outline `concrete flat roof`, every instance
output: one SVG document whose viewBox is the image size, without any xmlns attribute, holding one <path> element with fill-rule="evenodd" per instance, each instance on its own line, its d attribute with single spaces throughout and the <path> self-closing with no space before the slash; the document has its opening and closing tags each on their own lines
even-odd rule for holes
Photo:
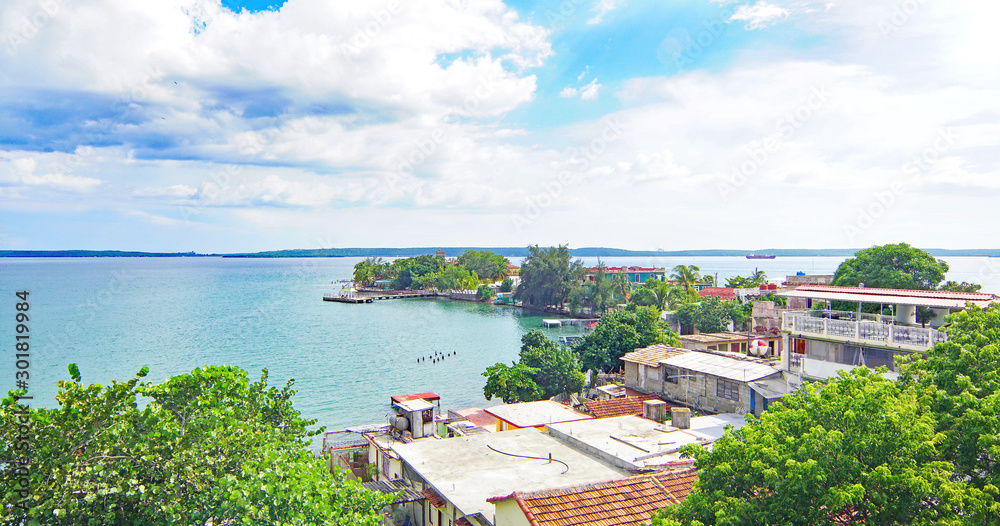
<svg viewBox="0 0 1000 526">
<path fill-rule="evenodd" d="M 550 435 L 576 448 L 586 451 L 623 469 L 638 469 L 680 459 L 679 448 L 690 443 L 711 443 L 722 436 L 728 424 L 738 429 L 746 424 L 743 415 L 731 414 L 692 417 L 690 429 L 680 430 L 669 425 L 636 416 L 628 416 L 555 424 L 548 427 Z"/>
<path fill-rule="evenodd" d="M 661 361 L 661 364 L 671 367 L 680 368 L 737 381 L 746 382 L 757 380 L 779 374 L 780 370 L 764 363 L 704 352 L 691 352 Z"/>
<path fill-rule="evenodd" d="M 425 439 L 405 444 L 396 442 L 392 447 L 397 454 L 439 493 L 466 515 L 481 513 L 486 517 L 493 517 L 494 509 L 487 499 L 494 496 L 507 495 L 514 491 L 530 491 L 613 479 L 628 475 L 624 470 L 616 469 L 569 447 L 564 443 L 536 429 L 530 428 L 439 440 Z M 510 456 L 494 451 L 490 447 L 505 453 L 544 458 L 544 460 Z M 568 468 L 560 463 L 547 461 L 550 453 L 554 460 L 565 462 Z"/>
<path fill-rule="evenodd" d="M 519 403 L 495 406 L 485 409 L 486 412 L 517 427 L 523 428 L 528 427 L 536 427 L 548 424 L 594 418 L 592 416 L 582 413 L 562 404 L 549 400 Z"/>
</svg>

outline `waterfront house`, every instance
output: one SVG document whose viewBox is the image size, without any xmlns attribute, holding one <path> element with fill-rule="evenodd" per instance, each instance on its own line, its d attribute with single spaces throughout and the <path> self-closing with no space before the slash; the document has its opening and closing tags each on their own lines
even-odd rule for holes
<svg viewBox="0 0 1000 526">
<path fill-rule="evenodd" d="M 689 351 L 685 349 L 673 347 L 662 344 L 657 344 L 627 353 L 622 357 L 625 383 L 625 387 L 632 389 L 644 394 L 655 394 L 663 391 L 663 374 L 659 364 L 663 360 Z"/>
<path fill-rule="evenodd" d="M 592 420 L 593 416 L 585 414 L 560 403 L 549 400 L 541 400 L 539 401 L 500 405 L 485 409 L 484 411 L 496 419 L 496 431 L 506 431 L 515 429 L 530 428 L 544 429 L 547 424 L 588 419 Z"/>
<path fill-rule="evenodd" d="M 666 278 L 666 271 L 664 268 L 646 267 L 636 267 L 625 266 L 621 267 L 604 267 L 605 278 L 620 274 L 625 276 L 630 283 L 634 285 L 640 285 L 649 279 L 653 278 L 664 282 Z M 593 282 L 599 270 L 599 267 L 592 267 L 587 269 L 587 273 L 585 281 Z"/>
<path fill-rule="evenodd" d="M 411 487 L 427 498 L 417 505 L 419 516 L 411 517 L 413 526 L 455 526 L 459 524 L 490 526 L 495 525 L 494 508 L 488 498 L 511 494 L 514 490 L 530 491 L 616 479 L 626 476 L 627 472 L 601 462 L 536 429 L 529 428 L 437 440 L 429 439 L 409 442 L 389 441 L 385 444 L 399 460 L 401 471 Z"/>
<path fill-rule="evenodd" d="M 488 499 L 495 507 L 496 526 L 638 526 L 649 523 L 654 513 L 667 506 L 675 505 L 680 502 L 654 475 L 643 475 L 619 479 L 559 488 L 530 491 L 517 491 L 508 495 L 495 497 Z"/>
<path fill-rule="evenodd" d="M 813 305 L 817 302 L 846 302 L 857 306 L 854 311 L 789 309 L 782 312 L 781 329 L 784 335 L 786 352 L 782 359 L 782 368 L 800 378 L 823 380 L 836 375 L 838 371 L 865 366 L 872 368 L 883 366 L 889 370 L 886 376 L 895 379 L 899 374 L 894 362 L 897 356 L 925 352 L 936 344 L 947 340 L 946 334 L 939 330 L 947 315 L 970 304 L 985 307 L 999 300 L 995 294 L 923 290 L 884 289 L 822 285 L 802 285 L 776 294 L 789 298 L 790 306 L 795 299 L 801 304 Z M 919 307 L 928 308 L 933 315 L 926 328 L 916 321 L 916 312 Z M 878 305 L 880 310 L 889 307 L 893 315 L 863 313 L 862 305 Z"/>
</svg>

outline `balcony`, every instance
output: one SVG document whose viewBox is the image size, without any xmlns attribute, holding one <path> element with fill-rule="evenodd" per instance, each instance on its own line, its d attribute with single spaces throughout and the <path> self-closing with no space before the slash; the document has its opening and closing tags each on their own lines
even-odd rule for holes
<svg viewBox="0 0 1000 526">
<path fill-rule="evenodd" d="M 874 314 L 827 310 L 782 312 L 782 331 L 792 334 L 860 345 L 921 352 L 928 350 L 937 343 L 947 341 L 946 333 L 934 329 L 900 325 L 896 325 L 893 317 Z"/>
</svg>

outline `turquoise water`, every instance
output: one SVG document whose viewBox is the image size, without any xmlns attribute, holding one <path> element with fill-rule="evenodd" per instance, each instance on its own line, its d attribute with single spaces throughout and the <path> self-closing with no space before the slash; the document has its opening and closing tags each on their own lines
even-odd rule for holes
<svg viewBox="0 0 1000 526">
<path fill-rule="evenodd" d="M 9 351 L 0 361 L 0 390 L 14 389 L 15 291 L 29 290 L 31 352 L 30 391 L 38 405 L 55 406 L 56 380 L 67 379 L 66 365 L 77 362 L 85 383 L 107 384 L 113 379 L 126 380 L 143 366 L 150 366 L 149 380 L 159 381 L 209 363 L 238 365 L 256 378 L 262 368 L 268 367 L 272 386 L 294 377 L 298 392 L 294 404 L 306 416 L 331 429 L 384 420 L 391 394 L 432 391 L 442 396 L 442 408 L 486 407 L 500 402 L 484 400 L 482 371 L 492 363 L 516 360 L 522 334 L 541 325 L 541 316 L 525 314 L 521 309 L 435 299 L 391 300 L 359 305 L 322 302 L 322 293 L 340 290 L 332 281 L 349 277 L 356 258 L 301 259 L 141 258 L 77 258 L 69 259 L 0 259 L 0 337 Z M 775 278 L 800 270 L 810 273 L 833 272 L 840 258 L 784 258 L 752 261 L 739 258 L 606 258 L 608 265 L 654 265 L 670 268 L 679 263 L 699 265 L 704 272 L 719 273 L 721 279 L 759 267 Z M 952 258 L 949 279 L 980 281 L 988 292 L 1000 290 L 1000 279 L 987 258 Z M 577 328 L 545 329 L 549 337 L 579 333 Z M 436 353 L 457 353 L 436 363 L 416 360 Z"/>
</svg>

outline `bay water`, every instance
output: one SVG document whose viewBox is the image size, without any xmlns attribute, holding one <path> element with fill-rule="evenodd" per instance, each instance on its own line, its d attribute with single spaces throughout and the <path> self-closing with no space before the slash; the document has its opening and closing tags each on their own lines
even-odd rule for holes
<svg viewBox="0 0 1000 526">
<path fill-rule="evenodd" d="M 247 370 L 253 380 L 267 367 L 270 385 L 282 386 L 290 377 L 295 379 L 294 407 L 330 430 L 385 421 L 390 395 L 431 391 L 440 395 L 442 408 L 488 407 L 502 402 L 483 398 L 484 371 L 490 364 L 516 361 L 522 334 L 541 327 L 542 316 L 517 308 L 431 298 L 390 300 L 358 305 L 322 302 L 323 293 L 340 292 L 337 280 L 350 278 L 356 258 L 258 259 L 195 257 L 183 258 L 0 258 L 0 340 L 7 351 L 0 358 L 0 389 L 5 393 L 15 387 L 16 292 L 28 290 L 30 343 L 29 390 L 34 406 L 55 407 L 56 381 L 68 379 L 67 364 L 78 363 L 84 384 L 128 380 L 145 365 L 150 369 L 147 380 L 157 382 L 205 365 L 235 365 Z M 622 257 L 601 259 L 607 265 L 672 267 L 678 264 L 696 264 L 704 274 L 718 274 L 720 281 L 761 268 L 772 279 L 802 271 L 808 274 L 832 273 L 843 258 L 783 258 L 764 260 L 724 257 Z M 1000 292 L 1000 258 L 949 258 L 949 279 L 979 282 L 986 292 Z M 550 338 L 580 334 L 583 328 L 543 329 Z M 597 259 L 584 258 L 585 264 L 596 265 Z"/>
</svg>

